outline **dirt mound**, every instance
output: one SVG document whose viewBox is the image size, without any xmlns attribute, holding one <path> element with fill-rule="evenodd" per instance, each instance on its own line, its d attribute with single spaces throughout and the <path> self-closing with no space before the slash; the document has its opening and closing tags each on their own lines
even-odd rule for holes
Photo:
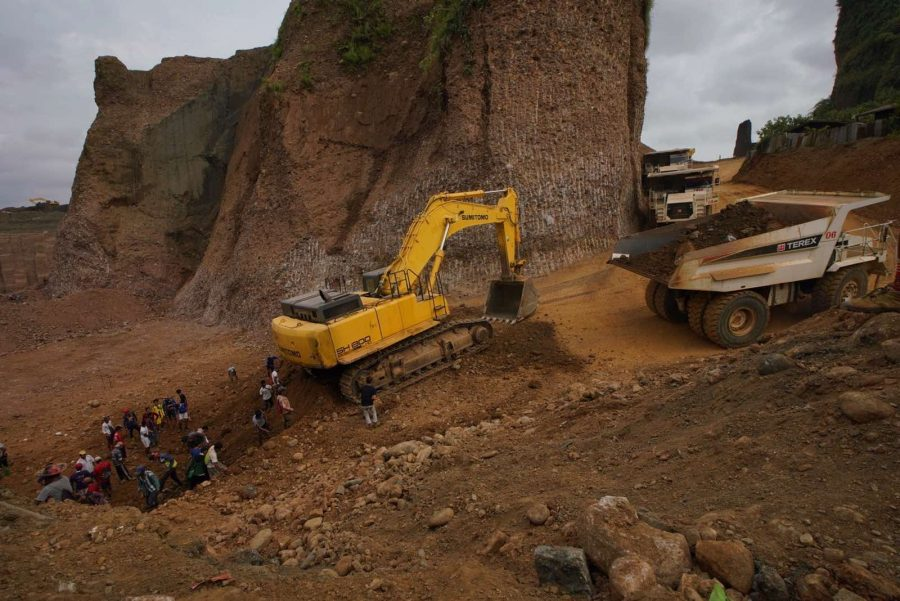
<svg viewBox="0 0 900 601">
<path fill-rule="evenodd" d="M 431 69 L 419 66 L 429 51 L 428 15 L 477 3 L 383 2 L 393 32 L 378 43 L 380 52 L 365 69 L 342 65 L 336 47 L 343 46 L 356 27 L 339 3 L 291 3 L 262 82 L 243 105 L 220 101 L 219 90 L 246 89 L 227 82 L 227 73 L 241 72 L 240 82 L 250 82 L 249 71 L 235 62 L 259 64 L 254 55 L 217 63 L 184 58 L 164 62 L 147 74 L 128 71 L 106 59 L 98 64 L 99 118 L 89 134 L 59 252 L 53 291 L 64 292 L 90 285 L 126 286 L 176 298 L 177 310 L 207 320 L 260 324 L 278 311 L 278 299 L 318 286 L 325 280 L 384 266 L 396 252 L 406 227 L 431 194 L 444 190 L 489 189 L 515 185 L 523 204 L 525 251 L 533 273 L 547 272 L 595 253 L 632 226 L 637 211 L 638 149 L 645 91 L 645 2 L 556 3 L 543 0 L 527 4 L 489 3 L 461 14 L 460 25 L 434 33 L 443 50 Z M 443 283 L 459 291 L 481 286 L 484 276 L 494 276 L 492 229 L 458 235 L 449 244 Z M 239 116 L 233 139 L 206 137 L 211 115 L 207 100 Z M 200 147 L 218 149 L 210 166 L 178 158 L 210 155 Z M 169 153 L 165 142 L 177 137 L 186 148 Z M 189 131 L 172 136 L 176 124 L 189 124 Z M 173 169 L 179 174 L 177 188 L 170 183 Z M 146 113 L 158 100 L 163 108 Z"/>
<path fill-rule="evenodd" d="M 862 215 L 870 219 L 882 221 L 896 218 L 900 211 L 900 155 L 900 140 L 892 138 L 859 141 L 853 144 L 826 148 L 801 148 L 793 151 L 773 154 L 756 154 L 745 162 L 733 181 L 762 186 L 773 190 L 793 189 L 839 191 L 878 191 L 891 195 L 891 201 L 858 211 Z"/>
</svg>

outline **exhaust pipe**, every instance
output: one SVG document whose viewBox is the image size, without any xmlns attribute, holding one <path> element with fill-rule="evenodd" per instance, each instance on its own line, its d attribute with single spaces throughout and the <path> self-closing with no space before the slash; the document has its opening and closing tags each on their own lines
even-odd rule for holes
<svg viewBox="0 0 900 601">
<path fill-rule="evenodd" d="M 491 282 L 485 306 L 484 316 L 488 319 L 513 323 L 523 320 L 534 313 L 538 306 L 538 294 L 532 282 L 526 279 L 520 280 L 495 280 Z"/>
</svg>

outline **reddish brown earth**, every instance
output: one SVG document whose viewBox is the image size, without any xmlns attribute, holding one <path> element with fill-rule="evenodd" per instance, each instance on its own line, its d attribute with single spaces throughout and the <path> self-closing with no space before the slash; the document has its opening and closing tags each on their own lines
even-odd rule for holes
<svg viewBox="0 0 900 601">
<path fill-rule="evenodd" d="M 157 591 L 183 599 L 280 598 L 295 595 L 323 598 L 559 598 L 552 589 L 538 587 L 531 556 L 537 544 L 579 544 L 571 526 L 590 500 L 606 494 L 627 496 L 649 521 L 689 534 L 706 525 L 721 539 L 743 540 L 756 559 L 773 566 L 792 583 L 819 566 L 843 586 L 862 591 L 843 561 L 865 562 L 869 572 L 897 580 L 898 417 L 862 424 L 851 423 L 838 408 L 837 396 L 845 390 L 863 391 L 895 404 L 900 367 L 886 362 L 878 344 L 855 345 L 849 336 L 866 318 L 833 313 L 784 329 L 798 317 L 779 313 L 771 342 L 744 351 L 724 352 L 691 334 L 688 328 L 659 320 L 643 307 L 643 279 L 594 260 L 538 280 L 543 305 L 534 318 L 502 330 L 491 347 L 452 370 L 384 398 L 381 429 L 366 430 L 356 409 L 338 401 L 334 387 L 290 372 L 289 395 L 299 412 L 286 432 L 277 422 L 273 448 L 258 448 L 249 421 L 267 343 L 229 328 L 136 314 L 132 323 L 85 324 L 81 336 L 5 354 L 0 362 L 0 438 L 10 449 L 14 473 L 2 483 L 23 506 L 36 491 L 32 476 L 46 461 L 72 461 L 80 447 L 102 451 L 99 418 L 183 387 L 191 399 L 194 423 L 206 422 L 226 447 L 221 455 L 233 473 L 145 515 L 129 506 L 140 502 L 133 483 L 116 484 L 112 507 L 46 506 L 39 510 L 57 518 L 46 525 L 8 516 L 0 527 L 0 554 L 18 559 L 0 568 L 0 597 L 32 599 L 65 598 L 58 584 L 73 582 L 84 598 L 111 599 Z M 102 305 L 104 292 L 81 303 L 75 295 L 59 301 L 36 300 L 17 322 L 63 310 L 73 313 Z M 413 439 L 429 441 L 432 457 L 384 464 L 378 448 Z M 235 562 L 231 557 L 265 526 L 273 530 L 273 539 L 259 550 L 268 563 L 257 567 Z M 795 366 L 769 377 L 756 374 L 761 355 L 777 351 L 788 355 Z M 236 580 L 230 587 L 190 593 L 190 584 L 228 569 Z M 322 555 L 307 569 L 270 562 L 273 557 L 289 560 L 295 543 L 301 560 L 317 547 Z M 523 514 L 535 501 L 548 505 L 552 518 L 545 526 L 530 526 Z M 456 515 L 446 527 L 431 531 L 424 523 L 441 507 L 452 507 Z M 400 475 L 400 497 L 381 496 L 377 489 L 392 474 Z M 497 529 L 509 537 L 499 552 L 479 554 Z M 330 571 L 342 556 L 352 557 L 357 568 L 339 579 Z M 162 446 L 185 458 L 176 434 L 165 431 Z M 235 494 L 252 483 L 258 497 L 244 502 Z M 236 365 L 241 382 L 231 386 L 225 373 L 228 365 Z M 303 523 L 323 514 L 325 525 L 310 533 Z M 825 547 L 841 549 L 844 561 L 825 559 Z M 130 442 L 130 466 L 137 464 L 140 450 Z M 599 575 L 599 599 L 607 598 L 604 576 Z M 814 546 L 801 545 L 799 535 L 812 534 Z"/>
<path fill-rule="evenodd" d="M 896 219 L 900 211 L 900 141 L 895 136 L 890 138 L 861 140 L 853 144 L 823 148 L 802 148 L 788 152 L 772 154 L 757 154 L 745 162 L 738 174 L 734 178 L 734 182 L 762 186 L 773 190 L 786 189 L 800 189 L 838 191 L 876 191 L 891 195 L 891 201 L 860 211 L 866 218 L 878 220 Z"/>
</svg>

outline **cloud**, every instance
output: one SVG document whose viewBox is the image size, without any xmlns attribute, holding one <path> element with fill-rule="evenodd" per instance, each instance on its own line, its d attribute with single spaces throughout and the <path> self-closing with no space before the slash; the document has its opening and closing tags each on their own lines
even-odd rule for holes
<svg viewBox="0 0 900 601">
<path fill-rule="evenodd" d="M 271 44 L 289 0 L 271 0 L 253 3 L 236 0 L 158 0 L 144 3 L 109 0 L 4 0 L 0 9 L 0 171 L 0 206 L 23 204 L 28 197 L 41 196 L 67 201 L 84 137 L 97 111 L 93 99 L 93 60 L 98 55 L 116 55 L 131 69 L 150 69 L 165 56 L 184 55 L 228 57 L 236 50 Z M 834 73 L 832 44 L 837 11 L 831 0 L 718 0 L 709 3 L 692 0 L 659 0 L 655 3 L 649 49 L 649 86 L 643 140 L 657 148 L 689 145 L 698 148 L 698 159 L 730 155 L 738 122 L 750 117 L 756 130 L 772 116 L 808 111 L 819 99 L 829 95 Z"/>
<path fill-rule="evenodd" d="M 832 43 L 838 10 L 833 2 L 822 0 L 718 0 L 713 3 L 700 3 L 693 0 L 659 0 L 654 6 L 648 55 L 648 93 L 642 141 L 657 149 L 684 146 L 696 147 L 698 159 L 711 159 L 732 154 L 737 124 L 750 117 L 755 131 L 773 116 L 808 112 L 817 101 L 830 94 L 835 69 Z"/>
<path fill-rule="evenodd" d="M 150 69 L 166 56 L 186 55 L 227 58 L 237 50 L 267 45 L 273 41 L 289 0 L 270 0 L 252 3 L 235 0 L 159 0 L 144 3 L 109 0 L 74 1 L 42 0 L 5 0 L 0 7 L 0 133 L 0 207 L 22 205 L 29 197 L 42 196 L 67 202 L 77 162 L 87 130 L 97 113 L 93 98 L 93 60 L 100 55 L 115 55 L 131 69 Z"/>
</svg>

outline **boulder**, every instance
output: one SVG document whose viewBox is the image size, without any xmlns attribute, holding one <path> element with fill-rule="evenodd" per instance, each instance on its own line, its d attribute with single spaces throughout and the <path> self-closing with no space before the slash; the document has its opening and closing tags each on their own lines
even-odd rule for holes
<svg viewBox="0 0 900 601">
<path fill-rule="evenodd" d="M 345 555 L 340 558 L 336 564 L 334 569 L 338 576 L 345 576 L 352 572 L 354 568 L 352 556 Z"/>
<path fill-rule="evenodd" d="M 896 338 L 887 340 L 881 343 L 881 347 L 887 359 L 892 363 L 900 363 L 900 338 Z"/>
<path fill-rule="evenodd" d="M 654 528 L 639 520 L 636 511 L 626 498 L 606 496 L 588 506 L 580 521 L 578 528 L 581 545 L 591 563 L 608 574 L 613 562 L 622 555 L 631 553 L 644 558 L 653 568 L 660 583 L 673 587 L 679 582 L 682 573 L 690 570 L 692 565 L 690 551 L 687 541 L 682 534 L 666 532 Z"/>
<path fill-rule="evenodd" d="M 795 365 L 793 361 L 783 354 L 777 353 L 763 355 L 759 361 L 757 368 L 758 374 L 764 376 L 774 374 L 790 368 Z"/>
<path fill-rule="evenodd" d="M 658 585 L 653 567 L 642 558 L 635 555 L 626 555 L 616 559 L 611 566 L 608 575 L 612 599 L 616 601 L 630 601 L 643 598 L 651 590 Z"/>
<path fill-rule="evenodd" d="M 552 584 L 570 594 L 581 594 L 589 596 L 593 594 L 593 587 L 588 568 L 586 555 L 582 549 L 571 547 L 559 547 L 542 545 L 535 548 L 534 553 L 535 566 L 541 585 Z"/>
<path fill-rule="evenodd" d="M 248 548 L 254 551 L 257 551 L 268 543 L 272 538 L 273 534 L 272 530 L 268 528 L 264 528 L 257 532 L 248 544 Z"/>
<path fill-rule="evenodd" d="M 304 522 L 304 528 L 307 530 L 314 530 L 318 528 L 322 525 L 323 521 L 323 517 L 312 517 Z"/>
<path fill-rule="evenodd" d="M 865 346 L 869 346 L 877 344 L 889 339 L 900 338 L 900 313 L 892 312 L 887 312 L 876 315 L 864 323 L 851 337 L 851 341 L 855 344 Z"/>
<path fill-rule="evenodd" d="M 753 590 L 763 599 L 767 601 L 790 601 L 791 597 L 784 579 L 780 575 L 773 567 L 766 565 L 762 565 L 757 573 L 753 578 Z"/>
<path fill-rule="evenodd" d="M 379 496 L 391 498 L 399 498 L 403 496 L 403 486 L 402 479 L 398 476 L 393 476 L 390 478 L 380 483 L 376 487 L 376 494 Z"/>
<path fill-rule="evenodd" d="M 383 458 L 386 460 L 396 457 L 401 457 L 410 454 L 416 455 L 428 445 L 418 440 L 408 440 L 394 445 L 383 452 Z"/>
<path fill-rule="evenodd" d="M 253 499 L 257 496 L 258 492 L 254 485 L 247 485 L 242 487 L 239 493 L 240 497 L 245 500 L 249 500 Z"/>
<path fill-rule="evenodd" d="M 536 526 L 543 525 L 550 518 L 550 509 L 543 503 L 535 503 L 529 507 L 526 513 L 526 517 L 531 524 Z"/>
<path fill-rule="evenodd" d="M 833 573 L 840 582 L 847 585 L 859 594 L 872 599 L 881 600 L 893 600 L 900 599 L 900 585 L 889 579 L 874 573 L 863 567 L 854 563 L 846 562 L 833 567 Z"/>
<path fill-rule="evenodd" d="M 831 601 L 832 597 L 831 590 L 833 583 L 830 578 L 822 574 L 816 573 L 810 573 L 798 579 L 796 585 L 796 598 L 800 601 Z"/>
<path fill-rule="evenodd" d="M 428 521 L 428 527 L 433 529 L 441 527 L 449 523 L 454 516 L 454 512 L 452 508 L 444 508 L 432 514 Z"/>
<path fill-rule="evenodd" d="M 741 542 L 735 541 L 701 540 L 696 543 L 695 553 L 698 565 L 712 576 L 720 580 L 727 585 L 746 595 L 751 591 L 754 573 L 754 566 L 752 554 Z"/>
<path fill-rule="evenodd" d="M 888 418 L 894 414 L 894 410 L 892 406 L 878 398 L 871 393 L 859 391 L 850 391 L 842 393 L 839 397 L 840 410 L 854 423 L 866 423 Z"/>
<path fill-rule="evenodd" d="M 274 515 L 275 511 L 274 507 L 270 504 L 264 504 L 257 508 L 255 513 L 258 518 L 265 520 L 270 519 Z"/>
</svg>

